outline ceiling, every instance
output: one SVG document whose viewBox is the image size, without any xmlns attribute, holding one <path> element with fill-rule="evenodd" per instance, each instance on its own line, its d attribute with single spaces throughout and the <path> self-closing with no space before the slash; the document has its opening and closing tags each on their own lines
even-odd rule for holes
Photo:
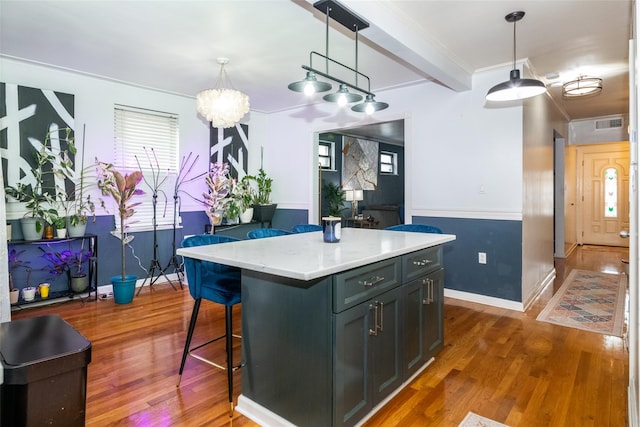
<svg viewBox="0 0 640 427">
<path fill-rule="evenodd" d="M 289 83 L 303 79 L 305 74 L 300 65 L 308 65 L 310 50 L 326 54 L 326 16 L 313 7 L 313 0 L 113 1 L 101 0 L 14 1 L 0 0 L 0 55 L 44 64 L 191 97 L 201 90 L 215 86 L 219 70 L 216 57 L 230 58 L 227 71 L 233 85 L 250 96 L 252 110 L 267 113 L 282 111 L 316 102 L 286 88 Z M 527 15 L 517 25 L 517 59 L 527 59 L 537 77 L 547 84 L 551 95 L 571 120 L 628 113 L 628 43 L 630 31 L 631 0 L 531 0 L 527 1 L 439 0 L 384 1 L 378 0 L 342 0 L 343 4 L 369 23 L 370 27 L 358 32 L 358 70 L 369 77 L 377 101 L 384 101 L 384 90 L 430 81 L 457 91 L 470 90 L 473 71 L 511 64 L 513 57 L 513 24 L 505 22 L 504 15 L 522 9 Z M 355 68 L 355 34 L 331 19 L 329 33 L 329 57 Z M 562 99 L 559 87 L 551 86 L 575 78 L 579 73 L 603 78 L 604 89 L 600 95 L 571 101 Z M 401 130 L 402 126 L 386 125 L 372 132 L 383 132 L 383 128 Z M 399 136 L 389 131 L 391 140 Z"/>
</svg>

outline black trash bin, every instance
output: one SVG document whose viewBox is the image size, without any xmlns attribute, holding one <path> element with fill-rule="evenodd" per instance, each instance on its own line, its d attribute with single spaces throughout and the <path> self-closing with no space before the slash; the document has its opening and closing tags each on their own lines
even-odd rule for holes
<svg viewBox="0 0 640 427">
<path fill-rule="evenodd" d="M 2 364 L 4 379 L 0 391 L 0 425 L 13 427 L 60 426 L 68 427 L 85 426 L 87 367 L 91 359 L 91 343 L 81 334 L 59 316 L 48 315 L 8 322 L 0 324 L 0 360 Z"/>
</svg>

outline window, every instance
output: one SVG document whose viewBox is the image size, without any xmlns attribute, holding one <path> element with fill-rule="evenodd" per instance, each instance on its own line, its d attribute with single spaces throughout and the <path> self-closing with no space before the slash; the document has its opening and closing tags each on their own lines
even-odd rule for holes
<svg viewBox="0 0 640 427">
<path fill-rule="evenodd" d="M 397 153 L 390 152 L 384 151 L 380 151 L 380 173 L 382 174 L 397 175 Z"/>
<path fill-rule="evenodd" d="M 335 170 L 335 143 L 328 141 L 319 141 L 319 165 L 321 169 L 326 170 Z"/>
<path fill-rule="evenodd" d="M 618 195 L 617 188 L 618 188 L 617 171 L 615 168 L 607 168 L 604 172 L 604 205 L 605 207 L 604 216 L 610 218 L 617 218 L 617 199 Z"/>
<path fill-rule="evenodd" d="M 126 106 L 116 105 L 114 111 L 115 137 L 115 152 L 114 163 L 119 171 L 129 173 L 138 169 L 142 170 L 144 178 L 139 187 L 145 191 L 145 196 L 136 196 L 141 204 L 136 207 L 136 213 L 133 218 L 134 223 L 130 224 L 130 231 L 139 231 L 152 229 L 154 216 L 153 197 L 153 187 L 157 187 L 156 224 L 160 227 L 173 225 L 174 211 L 174 204 L 173 195 L 178 166 L 178 152 L 179 140 L 178 116 L 174 114 L 141 109 Z M 119 228 L 119 217 L 115 215 L 116 227 Z M 109 212 L 114 213 L 112 207 Z"/>
</svg>

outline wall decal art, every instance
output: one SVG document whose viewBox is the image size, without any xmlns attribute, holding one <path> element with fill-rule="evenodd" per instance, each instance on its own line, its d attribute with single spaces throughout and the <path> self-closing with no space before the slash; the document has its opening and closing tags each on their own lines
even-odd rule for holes
<svg viewBox="0 0 640 427">
<path fill-rule="evenodd" d="M 74 109 L 74 95 L 43 89 L 34 88 L 7 83 L 0 83 L 0 154 L 3 170 L 3 177 L 5 185 L 15 186 L 17 183 L 34 184 L 31 169 L 34 165 L 34 152 L 39 151 L 45 141 L 47 133 L 52 132 L 48 151 L 56 156 L 68 147 L 64 141 L 57 140 L 66 135 L 64 128 L 75 130 Z M 74 185 L 70 180 L 57 177 L 50 173 L 55 165 L 49 163 L 44 169 L 46 175 L 43 184 L 48 193 L 52 193 L 54 188 L 65 188 L 68 194 L 74 194 Z"/>
<path fill-rule="evenodd" d="M 225 162 L 229 163 L 231 176 L 240 179 L 247 174 L 248 164 L 248 125 L 237 123 L 234 127 L 228 128 L 211 128 L 210 135 L 210 162 Z"/>
<path fill-rule="evenodd" d="M 353 189 L 376 190 L 377 186 L 378 166 L 378 142 L 350 137 L 344 137 L 343 144 L 343 152 L 342 184 L 344 189 Z"/>
</svg>

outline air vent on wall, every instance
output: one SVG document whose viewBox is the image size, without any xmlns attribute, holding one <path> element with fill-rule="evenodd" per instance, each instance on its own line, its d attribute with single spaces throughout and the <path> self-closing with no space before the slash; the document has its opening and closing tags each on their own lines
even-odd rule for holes
<svg viewBox="0 0 640 427">
<path fill-rule="evenodd" d="M 617 128 L 622 128 L 623 124 L 622 122 L 622 118 L 615 118 L 617 119 L 612 119 L 596 120 L 595 122 L 595 126 L 596 130 L 606 129 Z"/>
</svg>

